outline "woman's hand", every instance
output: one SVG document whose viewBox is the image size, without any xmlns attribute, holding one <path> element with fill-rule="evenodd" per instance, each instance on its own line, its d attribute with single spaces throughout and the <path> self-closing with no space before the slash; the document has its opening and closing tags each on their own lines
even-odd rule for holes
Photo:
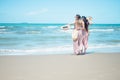
<svg viewBox="0 0 120 80">
<path fill-rule="evenodd" d="M 70 25 L 69 24 L 64 26 L 61 28 L 64 30 L 69 30 L 70 29 Z"/>
</svg>

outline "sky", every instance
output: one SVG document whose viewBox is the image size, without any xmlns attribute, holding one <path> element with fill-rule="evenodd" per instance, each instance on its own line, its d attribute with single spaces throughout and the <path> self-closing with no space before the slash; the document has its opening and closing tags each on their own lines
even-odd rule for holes
<svg viewBox="0 0 120 80">
<path fill-rule="evenodd" d="M 93 23 L 109 23 L 111 24 L 120 23 L 120 0 L 0 0 L 0 23 L 21 23 L 25 22 L 32 23 L 69 23 L 74 21 L 74 17 L 76 14 L 80 14 L 82 16 L 92 16 L 93 18 Z"/>
</svg>

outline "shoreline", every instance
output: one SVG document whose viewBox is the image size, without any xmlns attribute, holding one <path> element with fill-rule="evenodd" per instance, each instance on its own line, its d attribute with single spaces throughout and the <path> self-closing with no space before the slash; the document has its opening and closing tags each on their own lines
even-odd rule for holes
<svg viewBox="0 0 120 80">
<path fill-rule="evenodd" d="M 84 54 L 77 55 L 73 53 L 64 53 L 66 52 L 59 54 L 61 53 L 52 53 L 54 54 L 50 53 L 41 54 L 35 53 L 28 53 L 30 54 L 22 53 L 23 54 L 19 53 L 8 53 L 7 51 L 7 54 L 5 53 L 0 54 L 0 57 L 9 56 L 63 56 L 70 55 L 83 56 L 93 54 L 120 54 L 120 52 L 116 51 L 117 52 L 106 52 L 108 51 L 104 52 L 106 51 L 102 52 L 94 52 L 90 51 L 92 52 L 86 52 L 88 53 Z"/>
<path fill-rule="evenodd" d="M 5 56 L 57 56 L 61 55 L 59 56 L 66 55 L 73 55 L 80 56 L 84 55 L 85 57 L 85 55 L 94 54 L 120 54 L 120 52 L 118 51 L 114 52 L 116 51 L 111 52 L 113 51 L 109 52 L 108 51 L 100 52 L 96 52 L 90 51 L 85 54 L 77 55 L 73 53 L 64 53 L 66 52 L 60 53 L 48 53 L 42 54 L 38 52 L 36 53 L 29 53 L 31 52 L 23 53 L 19 52 L 18 54 L 17 52 L 11 53 L 13 52 L 10 53 L 6 52 L 8 53 L 4 53 L 0 54 L 0 57 Z"/>
<path fill-rule="evenodd" d="M 119 77 L 120 72 L 119 67 L 120 69 L 120 53 L 109 53 L 111 54 L 105 53 L 90 53 L 92 54 L 80 55 L 60 55 L 31 55 L 13 56 L 0 56 L 0 80 L 81 80 L 118 80 L 120 79 L 120 75 Z"/>
<path fill-rule="evenodd" d="M 14 56 L 19 56 L 17 57 L 22 56 L 27 56 L 25 57 L 30 56 L 66 56 L 71 55 L 80 56 L 84 56 L 92 54 L 104 54 L 102 55 L 107 54 L 120 54 L 120 52 L 97 52 L 99 53 L 93 52 L 86 52 L 88 53 L 84 54 L 77 55 L 73 53 L 68 53 L 64 54 L 66 53 L 59 54 L 61 53 L 56 53 L 50 54 L 52 53 L 48 54 L 36 54 L 32 53 L 28 54 L 24 53 L 20 54 L 22 53 L 18 54 L 12 54 L 14 53 L 10 54 L 9 53 L 7 54 L 0 54 L 0 57 L 9 56 L 7 57 Z"/>
</svg>

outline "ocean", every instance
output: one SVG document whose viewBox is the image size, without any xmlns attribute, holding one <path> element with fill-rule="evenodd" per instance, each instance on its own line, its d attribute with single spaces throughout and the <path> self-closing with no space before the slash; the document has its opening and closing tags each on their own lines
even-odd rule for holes
<svg viewBox="0 0 120 80">
<path fill-rule="evenodd" d="M 73 54 L 73 45 L 71 36 L 72 30 L 72 29 L 66 31 L 61 29 L 61 25 L 62 26 L 66 24 L 44 24 L 26 23 L 0 23 L 0 55 L 39 55 L 58 54 Z M 89 26 L 90 35 L 89 36 L 88 48 L 87 53 L 107 53 L 120 52 L 120 24 L 93 24 Z"/>
</svg>

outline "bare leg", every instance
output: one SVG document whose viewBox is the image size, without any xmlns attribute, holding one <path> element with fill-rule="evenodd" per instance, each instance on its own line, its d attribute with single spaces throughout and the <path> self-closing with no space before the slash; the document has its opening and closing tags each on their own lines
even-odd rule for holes
<svg viewBox="0 0 120 80">
<path fill-rule="evenodd" d="M 87 48 L 84 48 L 84 54 L 86 54 L 86 52 Z"/>
<path fill-rule="evenodd" d="M 86 54 L 86 52 L 88 45 L 88 33 L 86 32 L 83 40 L 84 50 L 84 54 Z"/>
</svg>

